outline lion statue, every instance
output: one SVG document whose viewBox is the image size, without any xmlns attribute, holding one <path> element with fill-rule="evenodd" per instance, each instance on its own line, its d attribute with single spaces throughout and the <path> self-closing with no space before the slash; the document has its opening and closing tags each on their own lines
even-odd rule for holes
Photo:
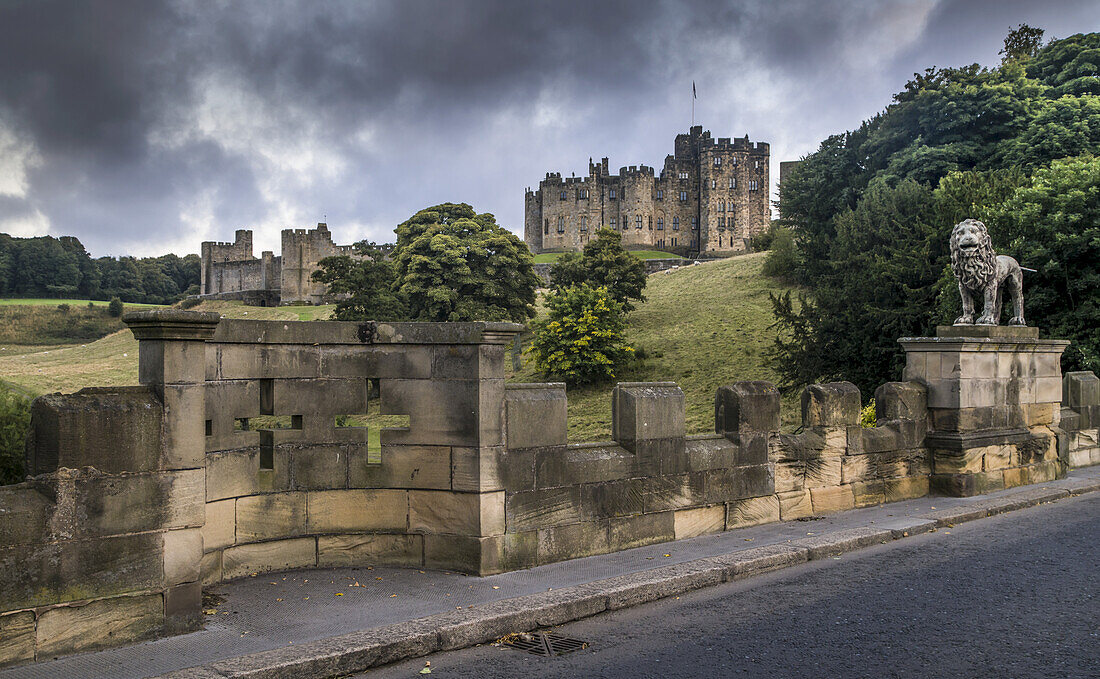
<svg viewBox="0 0 1100 679">
<path fill-rule="evenodd" d="M 995 254 L 986 226 L 983 222 L 973 219 L 967 219 L 954 226 L 950 242 L 951 268 L 957 279 L 962 302 L 962 314 L 953 325 L 999 325 L 1003 299 L 1005 291 L 1012 298 L 1013 314 L 1007 325 L 1018 326 L 1026 325 L 1024 318 L 1021 267 L 1013 257 Z M 976 303 L 979 298 L 982 302 L 982 314 L 975 321 Z"/>
</svg>

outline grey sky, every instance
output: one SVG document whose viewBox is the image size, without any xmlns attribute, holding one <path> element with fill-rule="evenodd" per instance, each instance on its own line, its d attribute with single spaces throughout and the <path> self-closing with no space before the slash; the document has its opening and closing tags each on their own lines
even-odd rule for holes
<svg viewBox="0 0 1100 679">
<path fill-rule="evenodd" d="M 1094 1 L 928 0 L 746 2 L 613 0 L 603 1 L 440 0 L 360 1 L 99 1 L 0 0 L 0 230 L 17 235 L 76 234 L 94 255 L 197 252 L 201 240 L 230 240 L 236 228 L 254 228 L 257 249 L 278 249 L 278 231 L 327 219 L 337 241 L 391 240 L 393 226 L 420 208 L 443 201 L 465 201 L 521 234 L 523 190 L 551 171 L 585 173 L 589 157 L 609 156 L 612 168 L 633 164 L 661 165 L 675 135 L 690 126 L 692 79 L 697 83 L 696 121 L 718 136 L 743 136 L 771 143 L 773 163 L 807 154 L 827 135 L 850 128 L 882 109 L 913 73 L 929 66 L 994 65 L 1008 27 L 1023 22 L 1046 29 L 1048 37 L 1100 30 L 1100 4 Z"/>
</svg>

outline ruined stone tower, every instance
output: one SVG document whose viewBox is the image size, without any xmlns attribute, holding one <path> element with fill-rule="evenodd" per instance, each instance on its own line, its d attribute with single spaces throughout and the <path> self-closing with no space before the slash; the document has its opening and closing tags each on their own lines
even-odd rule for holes
<svg viewBox="0 0 1100 679">
<path fill-rule="evenodd" d="M 547 173 L 537 189 L 525 191 L 525 240 L 533 253 L 581 250 L 598 228 L 610 228 L 621 234 L 624 247 L 636 249 L 653 248 L 707 255 L 733 254 L 747 249 L 749 238 L 767 229 L 770 223 L 769 190 L 769 144 L 761 142 L 751 143 L 747 137 L 712 139 L 710 132 L 694 125 L 687 134 L 676 135 L 674 154 L 667 156 L 659 176 L 648 165 L 621 167 L 617 175 L 609 174 L 607 157 L 594 164 L 590 159 L 588 177 L 562 178 L 561 173 Z"/>
</svg>

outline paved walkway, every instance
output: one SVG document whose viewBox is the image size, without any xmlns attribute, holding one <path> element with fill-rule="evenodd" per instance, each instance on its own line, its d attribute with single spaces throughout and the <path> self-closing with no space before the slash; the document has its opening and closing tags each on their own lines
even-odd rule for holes
<svg viewBox="0 0 1100 679">
<path fill-rule="evenodd" d="M 970 498 L 929 497 L 847 512 L 823 518 L 772 524 L 546 565 L 523 571 L 485 577 L 466 576 L 454 573 L 383 567 L 326 569 L 260 575 L 225 584 L 213 590 L 224 599 L 215 606 L 202 631 L 99 652 L 88 653 L 0 671 L 0 679 L 93 678 L 138 679 L 254 653 L 279 649 L 446 613 L 452 624 L 455 612 L 502 600 L 642 573 L 675 564 L 729 555 L 768 545 L 779 545 L 851 533 L 852 529 L 903 530 L 924 520 L 983 506 L 991 499 L 1025 497 L 1041 489 L 1090 490 L 1100 487 L 1100 466 L 1073 471 L 1067 479 Z"/>
</svg>

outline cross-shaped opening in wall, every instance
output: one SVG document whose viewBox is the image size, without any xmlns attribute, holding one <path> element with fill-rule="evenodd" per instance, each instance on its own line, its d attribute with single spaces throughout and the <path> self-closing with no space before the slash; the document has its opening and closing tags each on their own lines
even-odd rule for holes
<svg viewBox="0 0 1100 679">
<path fill-rule="evenodd" d="M 344 414 L 336 415 L 334 419 L 334 427 L 344 429 L 362 429 L 368 446 L 368 464 L 381 464 L 381 445 L 382 431 L 391 429 L 400 430 L 407 430 L 410 426 L 410 416 L 406 414 L 381 414 L 382 408 L 380 393 L 380 380 L 372 378 L 367 380 L 367 408 L 365 414 Z"/>
</svg>

